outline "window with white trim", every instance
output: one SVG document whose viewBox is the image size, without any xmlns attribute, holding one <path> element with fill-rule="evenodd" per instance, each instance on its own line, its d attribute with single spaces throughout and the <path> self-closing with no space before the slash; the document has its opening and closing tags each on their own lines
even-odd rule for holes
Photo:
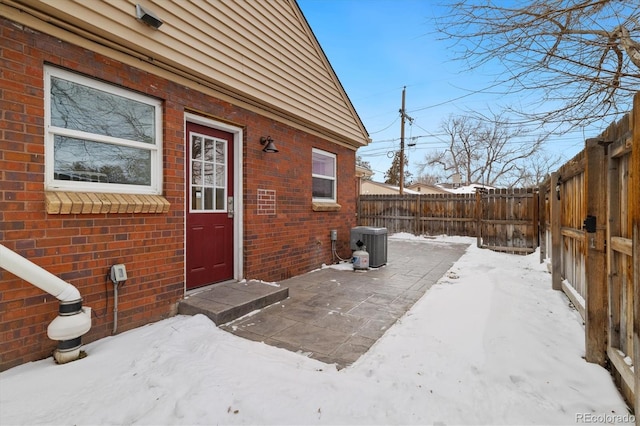
<svg viewBox="0 0 640 426">
<path fill-rule="evenodd" d="M 150 194 L 162 194 L 162 101 L 54 67 L 45 67 L 45 160 L 46 190 Z"/>
<path fill-rule="evenodd" d="M 313 148 L 312 151 L 312 185 L 313 201 L 324 202 L 336 202 L 336 155 L 328 152 Z"/>
</svg>

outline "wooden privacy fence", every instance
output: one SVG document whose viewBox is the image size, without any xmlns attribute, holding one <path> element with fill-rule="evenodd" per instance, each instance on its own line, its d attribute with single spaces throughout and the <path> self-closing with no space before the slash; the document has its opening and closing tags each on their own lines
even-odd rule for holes
<svg viewBox="0 0 640 426">
<path fill-rule="evenodd" d="M 520 253 L 531 253 L 538 247 L 538 192 L 531 189 L 503 189 L 478 192 L 474 194 L 428 194 L 382 195 L 360 195 L 358 206 L 358 225 L 387 228 L 389 233 L 407 232 L 417 235 L 449 235 L 478 237 L 478 246 L 507 252 Z"/>
<path fill-rule="evenodd" d="M 540 188 L 540 211 L 542 231 L 541 256 L 551 260 L 553 289 L 563 289 L 584 318 L 586 360 L 609 366 L 623 394 L 634 407 L 640 406 L 640 368 L 634 368 L 640 356 L 640 94 L 636 94 L 633 111 L 618 122 L 613 124 L 598 137 L 586 141 L 584 150 L 557 171 Z"/>
<path fill-rule="evenodd" d="M 418 195 L 414 194 L 392 195 L 360 195 L 358 206 L 358 222 L 360 226 L 381 227 L 387 228 L 389 233 L 407 232 L 417 235 L 443 235 L 476 236 L 476 228 L 477 224 L 475 209 L 476 200 L 474 194 L 436 194 Z"/>
</svg>

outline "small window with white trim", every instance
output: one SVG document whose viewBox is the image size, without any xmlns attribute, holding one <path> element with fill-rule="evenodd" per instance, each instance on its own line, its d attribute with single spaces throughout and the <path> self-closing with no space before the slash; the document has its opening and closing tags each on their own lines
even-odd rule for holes
<svg viewBox="0 0 640 426">
<path fill-rule="evenodd" d="M 45 160 L 46 190 L 150 194 L 162 194 L 162 101 L 54 67 L 45 67 Z"/>
<path fill-rule="evenodd" d="M 328 152 L 313 148 L 312 151 L 312 187 L 313 201 L 324 202 L 336 202 L 336 155 Z"/>
</svg>

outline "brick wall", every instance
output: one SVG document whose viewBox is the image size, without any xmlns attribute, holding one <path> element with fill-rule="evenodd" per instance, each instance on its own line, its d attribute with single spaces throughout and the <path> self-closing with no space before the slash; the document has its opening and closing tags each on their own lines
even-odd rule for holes
<svg viewBox="0 0 640 426">
<path fill-rule="evenodd" d="M 272 281 L 282 280 L 321 267 L 323 263 L 331 263 L 331 252 L 330 229 L 338 229 L 338 254 L 342 257 L 351 255 L 348 245 L 349 231 L 355 224 L 355 155 L 351 150 L 334 145 L 308 135 L 281 132 L 276 128 L 263 129 L 263 135 L 271 135 L 280 151 L 274 154 L 263 153 L 258 145 L 248 153 L 246 160 L 247 174 L 255 173 L 257 179 L 247 179 L 244 198 L 245 210 L 245 265 L 248 277 Z M 313 147 L 337 154 L 337 202 L 342 206 L 338 212 L 312 211 L 312 181 L 311 177 L 312 159 L 311 151 Z M 276 194 L 276 215 L 258 215 L 258 189 L 274 190 Z"/>
<path fill-rule="evenodd" d="M 332 261 L 329 229 L 338 229 L 340 256 L 348 256 L 349 229 L 355 225 L 355 152 L 216 99 L 94 53 L 0 19 L 0 238 L 3 244 L 77 287 L 83 296 L 84 304 L 94 309 L 92 330 L 82 338 L 85 343 L 110 335 L 113 327 L 113 287 L 107 277 L 111 265 L 125 262 L 130 279 L 119 289 L 118 332 L 174 315 L 176 303 L 184 294 L 184 221 L 185 215 L 184 110 L 201 111 L 212 117 L 244 126 L 244 272 L 248 279 L 280 280 L 309 271 Z M 45 211 L 44 178 L 44 116 L 43 67 L 47 62 L 163 99 L 164 196 L 171 204 L 169 212 L 160 214 L 102 214 L 48 215 Z M 0 268 L 0 370 L 48 356 L 57 344 L 46 337 L 46 328 L 57 314 L 58 302 L 51 296 Z M 311 206 L 311 147 L 336 153 L 338 163 L 338 202 L 343 207 L 337 212 L 313 212 Z M 276 191 L 276 214 L 257 215 L 257 189 Z M 272 136 L 281 152 L 273 154 L 263 154 L 259 139 L 267 134 Z"/>
</svg>

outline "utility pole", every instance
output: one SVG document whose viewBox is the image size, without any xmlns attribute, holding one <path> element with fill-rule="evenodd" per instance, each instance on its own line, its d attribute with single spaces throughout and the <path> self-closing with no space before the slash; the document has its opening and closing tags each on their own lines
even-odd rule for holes
<svg viewBox="0 0 640 426">
<path fill-rule="evenodd" d="M 399 192 L 402 196 L 404 192 L 404 164 L 405 160 L 404 149 L 405 119 L 412 123 L 412 118 L 406 115 L 405 110 L 405 102 L 406 86 L 404 86 L 402 93 L 402 105 L 400 110 L 401 118 L 401 123 L 400 146 L 400 165 L 399 188 Z"/>
</svg>

